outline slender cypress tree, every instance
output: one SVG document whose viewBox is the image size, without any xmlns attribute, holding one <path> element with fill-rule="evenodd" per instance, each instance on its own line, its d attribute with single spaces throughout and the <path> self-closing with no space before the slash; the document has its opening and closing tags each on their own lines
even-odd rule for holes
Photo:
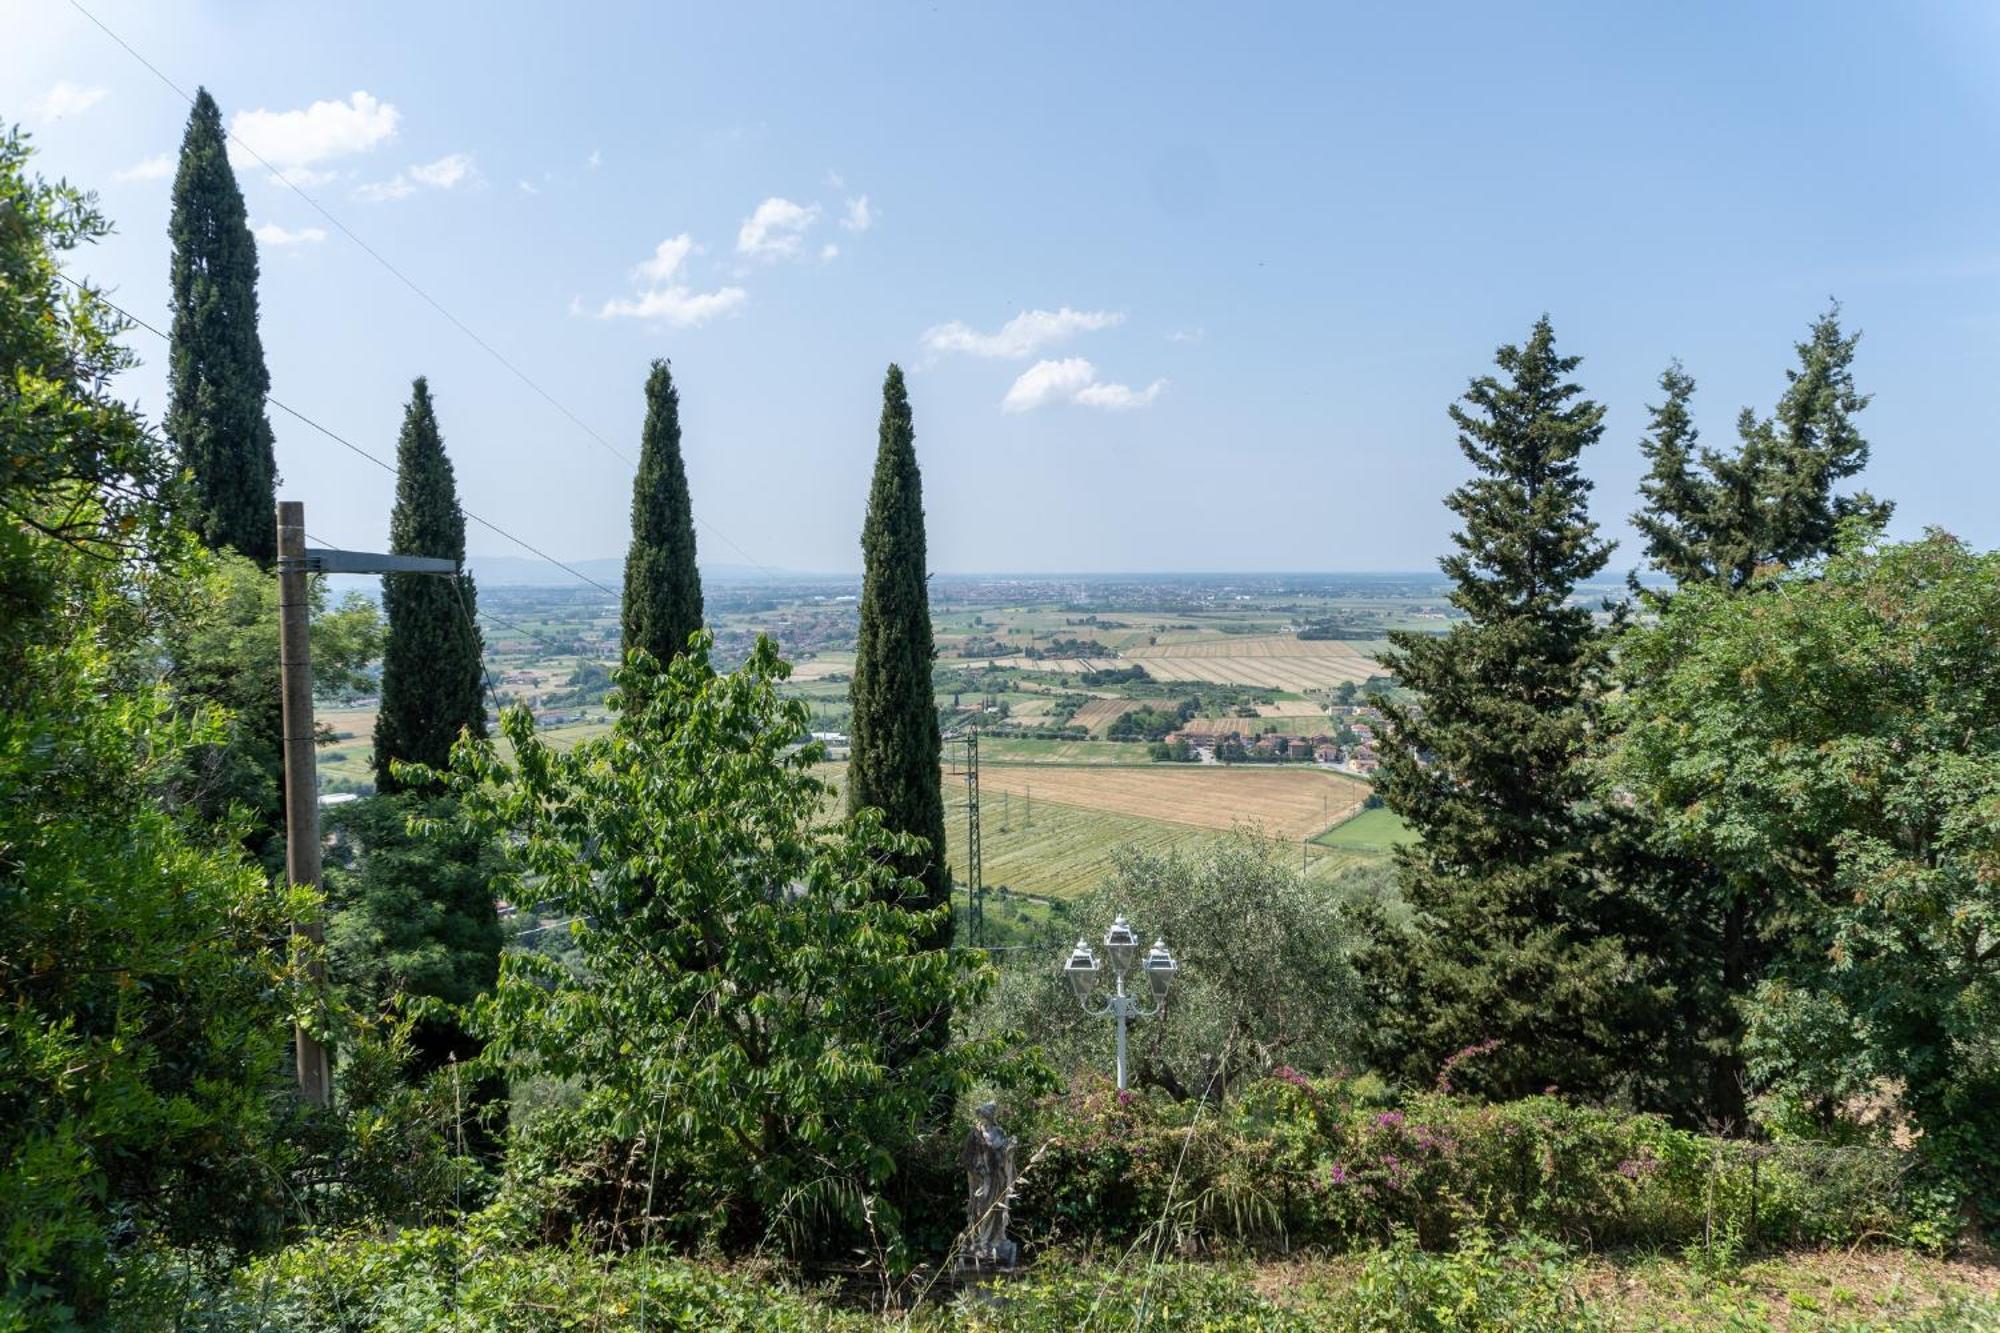
<svg viewBox="0 0 2000 1333">
<path fill-rule="evenodd" d="M 193 477 L 192 525 L 211 549 L 232 548 L 268 567 L 275 559 L 275 467 L 272 432 L 264 408 L 270 383 L 257 326 L 258 262 L 242 196 L 227 157 L 226 139 L 216 101 L 203 89 L 198 91 L 184 136 L 172 198 L 171 323 L 167 433 Z"/>
<path fill-rule="evenodd" d="M 1610 554 L 1586 508 L 1591 484 L 1579 471 L 1579 454 L 1601 437 L 1603 410 L 1568 379 L 1580 358 L 1559 356 L 1546 316 L 1523 345 L 1498 349 L 1500 376 L 1480 376 L 1451 411 L 1460 447 L 1478 474 L 1446 499 L 1464 523 L 1442 567 L 1455 585 L 1450 599 L 1467 617 L 1443 636 L 1397 633 L 1383 661 L 1414 701 L 1382 705 L 1388 721 L 1379 791 L 1422 838 L 1397 856 L 1402 888 L 1420 923 L 1412 935 L 1377 947 L 1367 965 L 1381 1004 L 1379 1057 L 1415 1085 L 1427 1085 L 1454 1052 L 1495 1037 L 1502 1046 L 1459 1072 L 1462 1083 L 1514 1096 L 1553 1084 L 1586 1095 L 1614 1089 L 1632 1056 L 1625 1043 L 1643 1020 L 1618 918 L 1624 907 L 1599 892 L 1583 758 L 1607 654 L 1589 608 L 1571 602 L 1576 585 L 1601 571 Z"/>
<path fill-rule="evenodd" d="M 880 808 L 888 830 L 922 837 L 929 844 L 926 854 L 905 859 L 898 869 L 925 885 L 920 907 L 949 903 L 951 881 L 945 843 L 940 734 L 932 684 L 934 641 L 928 602 L 926 533 L 911 411 L 901 369 L 892 363 L 884 383 L 878 450 L 862 540 L 864 567 L 856 661 L 850 691 L 852 714 L 848 793 L 849 809 Z M 936 939 L 941 946 L 950 939 L 948 920 Z"/>
<path fill-rule="evenodd" d="M 667 360 L 654 360 L 645 386 L 647 409 L 633 493 L 630 546 L 625 566 L 622 617 L 624 652 L 642 647 L 663 665 L 685 649 L 689 636 L 703 625 L 703 597 L 698 568 L 690 497 L 682 456 L 677 393 Z"/>
<path fill-rule="evenodd" d="M 469 573 L 452 577 L 418 574 L 390 574 L 383 576 L 387 631 L 373 752 L 378 790 L 387 793 L 403 789 L 392 770 L 393 760 L 412 761 L 442 769 L 461 731 L 485 735 L 481 639 L 474 620 L 477 593 Z M 416 378 L 398 443 L 398 483 L 390 537 L 391 553 L 442 557 L 462 562 L 465 554 L 465 520 L 456 495 L 454 473 L 443 447 L 426 379 Z"/>
</svg>

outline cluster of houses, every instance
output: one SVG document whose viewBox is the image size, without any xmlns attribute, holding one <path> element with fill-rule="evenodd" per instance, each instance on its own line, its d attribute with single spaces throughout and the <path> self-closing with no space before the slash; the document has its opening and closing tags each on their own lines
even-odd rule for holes
<svg viewBox="0 0 2000 1333">
<path fill-rule="evenodd" d="M 1200 754 L 1203 762 L 1219 762 L 1236 752 L 1254 762 L 1308 762 L 1364 776 L 1372 775 L 1381 766 L 1376 741 L 1381 719 L 1375 709 L 1350 705 L 1332 710 L 1343 722 L 1341 737 L 1319 734 L 1247 731 L 1176 731 L 1165 738 L 1168 743 L 1183 742 Z M 1245 719 L 1246 727 L 1269 724 L 1258 719 Z"/>
</svg>

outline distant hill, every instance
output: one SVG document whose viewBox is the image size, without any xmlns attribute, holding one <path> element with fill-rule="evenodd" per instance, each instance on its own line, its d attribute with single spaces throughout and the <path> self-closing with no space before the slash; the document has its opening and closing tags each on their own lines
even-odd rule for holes
<svg viewBox="0 0 2000 1333">
<path fill-rule="evenodd" d="M 577 579 L 549 562 L 528 557 L 474 554 L 468 557 L 467 564 L 479 585 L 485 587 L 541 587 L 576 586 Z M 704 582 L 717 584 L 795 581 L 803 577 L 791 571 L 768 571 L 751 566 L 719 563 L 703 563 L 699 569 Z M 622 588 L 623 560 L 618 557 L 566 561 L 572 568 L 598 582 L 613 588 Z"/>
</svg>

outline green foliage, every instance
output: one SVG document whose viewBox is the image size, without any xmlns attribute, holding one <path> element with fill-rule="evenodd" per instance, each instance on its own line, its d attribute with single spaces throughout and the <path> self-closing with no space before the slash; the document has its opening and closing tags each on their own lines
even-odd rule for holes
<svg viewBox="0 0 2000 1333">
<path fill-rule="evenodd" d="M 374 743 L 378 792 L 400 791 L 405 781 L 395 770 L 399 761 L 442 769 L 462 731 L 481 738 L 486 734 L 481 637 L 476 624 L 476 591 L 470 573 L 451 576 L 397 573 L 382 576 L 387 632 Z M 390 533 L 391 553 L 465 560 L 465 520 L 457 498 L 453 468 L 445 453 L 426 379 L 416 379 L 398 442 L 398 482 Z"/>
<path fill-rule="evenodd" d="M 552 1188 L 577 1225 L 748 1243 L 827 1213 L 835 1222 L 894 1229 L 895 1213 L 881 1198 L 932 1111 L 982 1075 L 1010 1082 L 1020 1068 L 1001 1036 L 952 1044 L 908 1039 L 984 992 L 989 978 L 973 954 L 927 948 L 948 909 L 912 910 L 916 889 L 874 854 L 913 855 L 913 840 L 889 831 L 872 809 L 829 825 L 821 819 L 829 790 L 810 773 L 824 751 L 805 740 L 809 709 L 777 693 L 788 669 L 765 638 L 736 672 L 716 674 L 705 634 L 663 671 L 641 652 L 619 672 L 612 733 L 560 751 L 538 736 L 527 713 L 509 709 L 502 726 L 515 758 L 504 765 L 490 744 L 462 747 L 455 786 L 480 832 L 506 847 L 514 873 L 531 879 L 547 909 L 569 915 L 581 965 L 571 970 L 540 954 L 508 953 L 494 991 L 475 1005 L 471 1027 L 489 1041 L 487 1059 L 521 1076 L 576 1080 L 582 1096 L 575 1110 L 546 1114 L 547 1136 L 525 1151 L 567 1178 Z M 548 1184 L 542 1170 L 522 1170 L 524 1188 Z"/>
<path fill-rule="evenodd" d="M 260 1238 L 277 1220 L 279 1186 L 259 1152 L 273 1130 L 270 1091 L 283 1077 L 292 974 L 268 946 L 286 933 L 286 917 L 315 911 L 310 895 L 279 894 L 231 849 L 190 836 L 158 794 L 191 750 L 217 740 L 219 731 L 178 717 L 161 691 L 138 682 L 106 608 L 131 592 L 107 565 L 48 552 L 70 598 L 92 610 L 53 626 L 8 683 L 0 723 L 0 997 L 0 1261 L 5 1264 L 0 1306 L 45 1314 L 64 1305 L 83 1316 L 102 1298 L 113 1235 L 131 1230 L 241 1245 Z"/>
<path fill-rule="evenodd" d="M 158 498 L 173 472 L 163 450 L 134 411 L 111 395 L 108 385 L 136 360 L 116 339 L 123 327 L 87 283 L 75 288 L 59 277 L 69 254 L 108 235 L 111 225 L 96 211 L 94 196 L 29 175 L 30 143 L 16 127 L 0 133 L 0 441 L 0 514 L 0 636 L 0 677 L 11 677 L 22 654 L 43 630 L 42 616 L 60 611 L 59 580 L 43 541 L 53 541 L 113 560 L 156 549 L 165 521 Z"/>
<path fill-rule="evenodd" d="M 2000 1042 L 2000 944 L 2000 659 L 1992 645 L 2000 618 L 2000 555 L 1979 555 L 1942 533 L 1911 544 L 1847 549 L 1817 570 L 1783 574 L 1737 598 L 1713 587 L 1690 588 L 1674 599 L 1656 627 L 1632 633 L 1625 649 L 1634 686 L 1615 711 L 1621 737 L 1610 775 L 1656 825 L 1668 848 L 1713 869 L 1730 901 L 1743 903 L 1768 965 L 1751 1009 L 1753 1073 L 1795 1117 L 1822 1128 L 1855 1116 L 1842 1108 L 1898 1084 L 1928 1148 L 1974 1173 L 1992 1208 L 2000 1186 Z M 1713 917 L 1690 913 L 1688 929 L 1715 932 Z M 1876 1118 L 1885 1133 L 1898 1122 L 1890 1113 Z"/>
<path fill-rule="evenodd" d="M 1166 939 L 1184 968 L 1163 1017 L 1136 1021 L 1130 1029 L 1132 1080 L 1191 1097 L 1284 1064 L 1319 1072 L 1333 1069 L 1356 1053 L 1361 992 L 1352 959 L 1366 937 L 1356 911 L 1322 884 L 1310 884 L 1263 839 L 1247 833 L 1205 844 L 1191 854 L 1152 855 L 1121 849 L 1109 881 L 1071 904 L 1063 919 L 1044 924 L 1030 947 L 1011 955 L 979 1027 L 1032 1031 L 1057 1070 L 1109 1069 L 1112 1037 L 1109 1022 L 1085 1015 L 1055 968 L 1079 927 L 1099 932 L 1122 912 L 1139 932 Z"/>
<path fill-rule="evenodd" d="M 1389 1242 L 1405 1231 L 1430 1249 L 1457 1246 L 1479 1233 L 1555 1237 L 1579 1246 L 1681 1246 L 1731 1232 L 1756 1245 L 1851 1244 L 1869 1234 L 1921 1243 L 1935 1222 L 1906 1155 L 1886 1148 L 1805 1143 L 1761 1147 L 1675 1129 L 1658 1117 L 1617 1112 L 1541 1096 L 1492 1105 L 1436 1092 L 1389 1104 L 1368 1080 L 1316 1079 L 1283 1068 L 1225 1102 L 1196 1105 L 1140 1093 L 1119 1094 L 1101 1081 L 1080 1084 L 1022 1117 L 1026 1141 L 1046 1146 L 1022 1179 L 1014 1231 L 1037 1243 L 1158 1243 L 1179 1249 L 1224 1246 L 1268 1252 L 1314 1246 L 1349 1248 Z"/>
<path fill-rule="evenodd" d="M 276 578 L 244 557 L 226 551 L 151 589 L 160 641 L 168 662 L 166 683 L 183 711 L 216 710 L 223 733 L 216 741 L 192 751 L 172 787 L 174 798 L 187 806 L 191 817 L 207 825 L 246 815 L 245 847 L 275 873 L 283 860 L 283 760 L 278 587 Z M 367 685 L 361 670 L 379 654 L 382 641 L 380 617 L 374 605 L 355 592 L 329 610 L 322 581 L 310 583 L 312 663 L 316 687 L 333 692 Z"/>
<path fill-rule="evenodd" d="M 901 369 L 891 364 L 885 380 L 878 452 L 862 537 L 864 565 L 855 666 L 850 691 L 852 713 L 847 795 L 849 812 L 879 809 L 884 829 L 922 840 L 898 851 L 896 886 L 916 894 L 909 904 L 920 911 L 950 902 L 951 872 L 946 852 L 939 729 L 934 705 L 932 668 L 935 652 L 929 604 L 925 526 L 911 412 Z M 929 941 L 935 947 L 948 939 L 949 915 L 938 915 L 938 934 Z"/>
<path fill-rule="evenodd" d="M 502 855 L 491 842 L 464 827 L 453 800 L 419 791 L 359 800 L 330 810 L 323 823 L 334 839 L 324 865 L 328 898 L 334 910 L 327 936 L 330 969 L 353 1007 L 364 1012 L 382 1012 L 396 999 L 423 997 L 461 1008 L 492 987 L 506 935 L 495 909 L 496 892 L 505 875 Z M 437 1015 L 418 1022 L 413 1036 L 418 1071 L 443 1068 L 448 1058 L 469 1059 L 475 1052 L 452 1017 Z"/>
<path fill-rule="evenodd" d="M 702 627 L 703 606 L 690 497 L 681 451 L 678 397 L 667 360 L 654 360 L 645 387 L 647 406 L 640 457 L 634 481 L 631 542 L 625 566 L 622 620 L 624 651 L 641 648 L 663 663 L 685 650 L 689 636 Z"/>
<path fill-rule="evenodd" d="M 1879 528 L 1894 508 L 1866 494 L 1836 495 L 1837 486 L 1866 468 L 1870 448 L 1854 421 L 1870 400 L 1855 389 L 1851 366 L 1860 334 L 1843 335 L 1836 304 L 1815 320 L 1805 341 L 1797 345 L 1798 367 L 1787 371 L 1788 386 L 1773 418 L 1760 418 L 1746 407 L 1738 417 L 1738 446 L 1730 452 L 1699 448 L 1690 410 L 1695 383 L 1676 363 L 1661 375 L 1665 402 L 1652 408 L 1649 435 L 1642 445 L 1651 467 L 1640 488 L 1645 504 L 1632 520 L 1645 537 L 1649 565 L 1683 587 L 1708 581 L 1743 589 L 1768 565 L 1796 566 L 1832 553 L 1840 524 L 1855 518 Z"/>
<path fill-rule="evenodd" d="M 258 262 L 242 196 L 231 167 L 219 108 L 205 89 L 199 89 L 189 117 L 174 184 L 169 232 L 172 242 L 168 433 L 190 472 L 194 489 L 188 519 L 212 549 L 233 549 L 267 568 L 276 558 L 274 439 L 263 404 L 270 385 L 257 326 Z"/>
<path fill-rule="evenodd" d="M 1368 965 L 1374 991 L 1376 1060 L 1412 1086 L 1426 1086 L 1452 1052 L 1491 1038 L 1504 1043 L 1476 1072 L 1481 1088 L 1518 1096 L 1552 1085 L 1591 1096 L 1616 1090 L 1640 1055 L 1657 999 L 1628 956 L 1629 904 L 1599 883 L 1584 757 L 1606 664 L 1604 637 L 1585 606 L 1571 604 L 1575 586 L 1603 569 L 1609 550 L 1586 511 L 1591 484 L 1580 471 L 1580 455 L 1601 435 L 1603 411 L 1569 379 L 1580 358 L 1559 356 L 1545 316 L 1523 346 L 1502 346 L 1495 359 L 1505 378 L 1480 376 L 1451 410 L 1462 450 L 1478 474 L 1446 500 L 1464 524 L 1442 566 L 1454 583 L 1451 602 L 1467 616 L 1440 637 L 1397 631 L 1383 659 L 1411 700 L 1379 703 L 1386 718 L 1377 790 L 1420 839 L 1397 850 L 1404 895 L 1417 917 L 1413 931 L 1387 934 Z"/>
</svg>

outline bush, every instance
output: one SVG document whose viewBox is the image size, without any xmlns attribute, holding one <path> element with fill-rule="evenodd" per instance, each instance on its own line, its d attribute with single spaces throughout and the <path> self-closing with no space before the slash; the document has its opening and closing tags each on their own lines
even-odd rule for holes
<svg viewBox="0 0 2000 1333">
<path fill-rule="evenodd" d="M 1219 1108 L 1086 1085 L 1038 1104 L 1023 1124 L 1024 1141 L 1042 1144 L 1041 1159 L 1025 1176 L 1015 1216 L 1017 1232 L 1036 1242 L 1128 1242 L 1161 1228 L 1177 1245 L 1287 1249 L 1305 1245 L 1345 1248 L 1408 1234 L 1425 1247 L 1448 1247 L 1482 1232 L 1546 1236 L 1579 1246 L 1682 1245 L 1728 1234 L 1751 1244 L 1849 1244 L 1869 1236 L 1928 1244 L 1936 1226 L 1902 1154 L 1871 1148 L 1811 1144 L 1757 1145 L 1678 1130 L 1659 1117 L 1598 1109 L 1544 1096 L 1494 1106 L 1434 1092 L 1390 1106 L 1366 1080 L 1313 1079 L 1282 1069 Z"/>
</svg>

